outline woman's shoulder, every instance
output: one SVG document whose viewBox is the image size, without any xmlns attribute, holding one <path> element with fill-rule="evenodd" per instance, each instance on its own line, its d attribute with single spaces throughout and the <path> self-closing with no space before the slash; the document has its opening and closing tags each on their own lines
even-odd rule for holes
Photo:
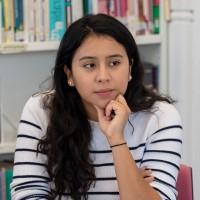
<svg viewBox="0 0 200 200">
<path fill-rule="evenodd" d="M 170 120 L 180 120 L 180 115 L 177 109 L 174 104 L 173 104 L 166 102 L 162 101 L 159 101 L 155 102 L 151 109 L 153 114 L 158 117 L 162 119 L 163 118 L 169 121 Z"/>
<path fill-rule="evenodd" d="M 182 124 L 180 115 L 178 111 L 174 105 L 170 103 L 162 101 L 156 101 L 153 105 L 149 110 L 145 110 L 134 113 L 131 114 L 130 119 L 133 119 L 137 125 L 142 123 L 147 125 L 152 124 L 156 125 L 155 126 L 155 127 L 160 128 L 164 127 L 168 125 L 173 125 L 175 124 L 180 125 Z"/>
<path fill-rule="evenodd" d="M 41 93 L 37 93 L 33 95 L 30 97 L 29 98 L 25 104 L 25 106 L 24 106 L 21 118 L 22 120 L 26 120 L 30 121 L 34 123 L 40 124 L 42 127 L 46 127 L 47 124 L 49 119 L 49 110 L 47 106 L 45 106 L 45 101 L 48 101 L 48 98 L 52 96 L 52 92 L 43 92 Z"/>
<path fill-rule="evenodd" d="M 44 92 L 39 92 L 34 94 L 30 97 L 29 98 L 26 103 L 25 106 L 26 107 L 38 110 L 45 110 L 45 101 L 46 103 L 49 99 L 50 101 L 51 96 L 53 95 L 53 91 L 46 91 Z"/>
<path fill-rule="evenodd" d="M 182 129 L 182 121 L 179 113 L 175 106 L 173 104 L 161 101 L 157 101 L 152 107 L 151 111 L 152 113 L 149 121 L 151 124 L 155 124 L 152 126 L 157 127 L 157 130 L 162 129 L 169 128 L 169 127 L 173 128 L 174 127 Z"/>
</svg>

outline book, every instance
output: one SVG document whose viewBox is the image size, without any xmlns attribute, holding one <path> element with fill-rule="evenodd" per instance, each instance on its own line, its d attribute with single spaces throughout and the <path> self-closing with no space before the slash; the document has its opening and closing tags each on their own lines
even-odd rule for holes
<svg viewBox="0 0 200 200">
<path fill-rule="evenodd" d="M 50 24 L 49 13 L 49 0 L 43 0 L 42 2 L 44 10 L 44 27 L 45 41 L 49 41 L 49 29 L 50 25 L 49 22 Z"/>
<path fill-rule="evenodd" d="M 158 66 L 155 65 L 151 63 L 144 63 L 144 83 L 147 88 L 149 88 L 157 90 L 158 88 Z"/>
<path fill-rule="evenodd" d="M 13 169 L 13 161 L 11 160 L 2 160 L 4 161 L 0 161 L 0 182 L 1 188 L 0 186 L 1 192 L 1 194 L 0 199 L 3 200 L 10 200 L 11 198 L 10 190 L 10 186 L 12 179 L 13 171 L 12 167 Z"/>
<path fill-rule="evenodd" d="M 160 1 L 158 0 L 153 0 L 153 29 L 154 33 L 158 34 L 160 31 Z"/>
<path fill-rule="evenodd" d="M 14 0 L 14 27 L 15 37 L 15 41 L 24 41 L 24 17 L 23 4 L 23 0 Z"/>
<path fill-rule="evenodd" d="M 0 180 L 1 188 L 0 186 L 1 194 L 0 199 L 2 200 L 6 200 L 6 183 L 5 179 L 6 181 L 5 174 L 5 170 L 6 172 L 5 168 L 1 168 L 3 169 L 0 169 Z"/>
<path fill-rule="evenodd" d="M 66 29 L 65 9 L 65 1 L 55 0 L 50 0 L 49 3 L 49 8 L 50 30 L 50 40 L 56 41 L 54 40 L 60 40 L 62 37 Z"/>
<path fill-rule="evenodd" d="M 2 38 L 3 26 L 3 22 L 2 24 L 3 19 L 2 6 L 2 0 L 0 0 L 0 45 L 2 42 Z"/>
<path fill-rule="evenodd" d="M 35 8 L 36 16 L 36 24 L 35 22 L 36 28 L 35 26 L 36 32 L 36 41 L 41 42 L 39 41 L 44 41 L 45 39 L 45 13 L 44 6 L 45 6 L 43 2 L 43 0 L 37 0 L 36 3 L 36 10 Z"/>
<path fill-rule="evenodd" d="M 72 22 L 72 5 L 71 0 L 65 0 L 65 15 L 66 27 L 68 27 Z"/>
<path fill-rule="evenodd" d="M 36 0 L 28 0 L 25 5 L 27 6 L 26 9 L 27 22 L 28 36 L 28 40 L 29 42 L 33 42 L 36 41 Z M 23 0 L 25 1 L 27 0 Z"/>
<path fill-rule="evenodd" d="M 11 200 L 11 198 L 10 185 L 12 181 L 13 171 L 10 167 L 9 169 L 6 169 L 5 174 L 6 188 L 6 200 Z"/>
<path fill-rule="evenodd" d="M 77 0 L 73 0 L 71 1 L 72 7 L 72 21 L 75 21 L 83 16 L 83 1 Z"/>
</svg>

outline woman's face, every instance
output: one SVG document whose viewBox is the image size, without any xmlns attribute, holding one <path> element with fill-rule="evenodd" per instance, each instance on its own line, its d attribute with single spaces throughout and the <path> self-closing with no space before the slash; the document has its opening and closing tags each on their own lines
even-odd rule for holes
<svg viewBox="0 0 200 200">
<path fill-rule="evenodd" d="M 93 105 L 95 105 L 103 109 L 104 109 L 111 100 L 115 99 L 118 94 L 122 94 L 123 95 L 126 91 L 130 74 L 130 69 L 128 57 L 124 47 L 114 39 L 112 37 L 104 35 L 99 36 L 92 33 L 90 36 L 86 38 L 79 48 L 76 51 L 72 61 L 72 68 L 71 72 L 65 65 L 65 72 L 67 75 L 69 81 L 71 81 L 76 88 L 79 94 L 86 109 L 89 118 L 95 120 L 97 119 L 96 110 Z"/>
</svg>

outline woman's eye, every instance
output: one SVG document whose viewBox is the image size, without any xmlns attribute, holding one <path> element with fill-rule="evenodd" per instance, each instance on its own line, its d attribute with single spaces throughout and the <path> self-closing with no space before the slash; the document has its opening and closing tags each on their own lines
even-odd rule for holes
<svg viewBox="0 0 200 200">
<path fill-rule="evenodd" d="M 110 63 L 111 68 L 112 67 L 117 66 L 120 64 L 120 61 L 113 61 L 111 62 Z"/>
<path fill-rule="evenodd" d="M 88 69 L 91 69 L 95 67 L 95 64 L 93 63 L 88 63 L 90 64 L 85 64 L 84 67 Z"/>
</svg>

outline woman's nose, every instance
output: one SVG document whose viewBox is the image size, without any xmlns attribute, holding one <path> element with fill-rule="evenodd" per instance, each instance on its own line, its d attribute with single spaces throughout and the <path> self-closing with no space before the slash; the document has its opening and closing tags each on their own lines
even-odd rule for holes
<svg viewBox="0 0 200 200">
<path fill-rule="evenodd" d="M 100 66 L 97 72 L 97 74 L 96 78 L 98 82 L 106 82 L 110 80 L 111 79 L 111 75 L 109 69 L 104 65 L 102 66 Z"/>
</svg>

